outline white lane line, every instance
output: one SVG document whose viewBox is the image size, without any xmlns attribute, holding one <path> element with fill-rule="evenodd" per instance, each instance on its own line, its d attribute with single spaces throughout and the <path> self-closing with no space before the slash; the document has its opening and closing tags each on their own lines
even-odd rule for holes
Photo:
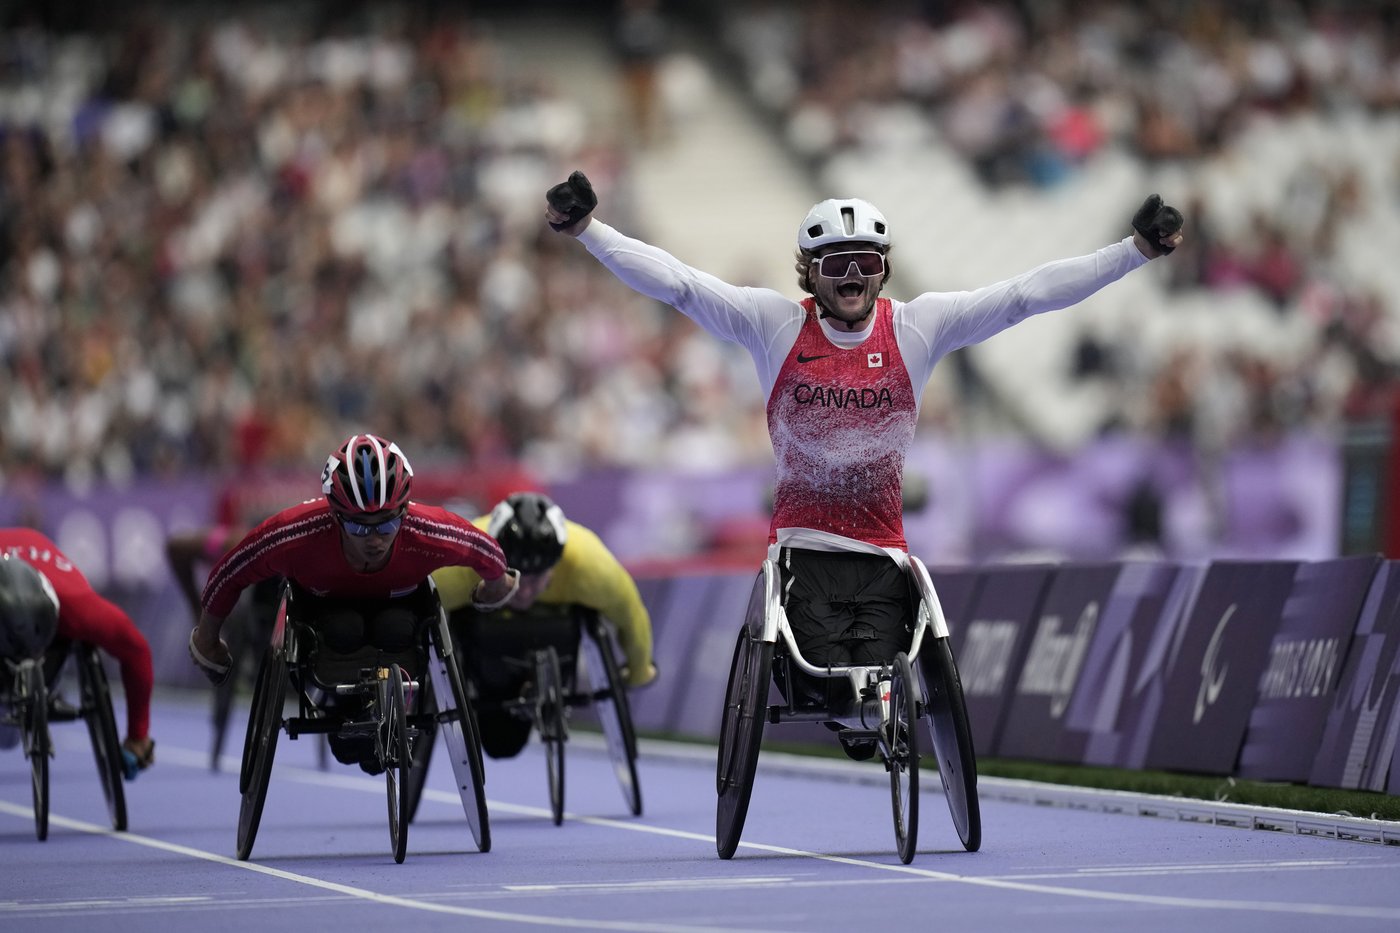
<svg viewBox="0 0 1400 933">
<path fill-rule="evenodd" d="M 949 882 L 1006 890 L 1130 904 L 1202 910 L 1227 910 L 1300 915 L 1400 920 L 1400 907 L 1376 907 L 1339 904 L 1197 898 L 1080 889 L 992 877 L 976 877 L 915 867 L 826 854 L 754 842 L 740 842 L 741 847 L 770 853 L 892 872 L 927 880 Z M 591 825 L 714 844 L 712 835 L 608 818 L 566 813 L 567 820 Z M 321 783 L 381 794 L 384 788 L 376 781 L 352 777 L 341 779 L 323 772 L 287 765 L 287 777 L 310 783 Z M 541 817 L 551 816 L 547 808 L 506 803 L 490 800 L 487 805 L 491 810 Z M 455 794 L 426 788 L 423 797 L 460 807 L 460 798 Z"/>
<path fill-rule="evenodd" d="M 742 848 L 899 874 L 910 877 L 996 889 L 1109 902 L 1199 910 L 1222 910 L 1314 916 L 1351 917 L 1365 919 L 1400 920 L 1400 906 L 1362 906 L 1347 904 L 1215 899 L 1090 890 L 991 877 L 977 877 L 916 867 L 827 854 L 754 842 L 739 842 Z M 276 773 L 296 781 L 383 795 L 382 783 L 366 777 L 341 776 L 297 766 L 275 764 Z M 567 813 L 566 818 L 575 822 L 715 845 L 714 836 L 637 822 Z M 190 750 L 170 748 L 163 759 L 206 769 L 207 755 Z M 549 809 L 488 800 L 490 810 L 542 817 L 550 816 Z M 460 807 L 460 798 L 454 793 L 425 789 L 424 798 Z M 237 867 L 256 868 L 247 863 L 209 854 L 212 859 Z M 423 909 L 447 911 L 448 907 L 398 899 Z M 599 927 L 611 929 L 664 929 L 645 925 Z M 341 886 L 308 878 L 306 882 L 336 890 Z M 568 924 L 558 920 L 530 918 L 519 921 Z M 366 892 L 362 895 L 374 899 L 387 896 Z M 130 836 L 111 832 L 100 827 L 93 828 L 110 835 Z M 506 914 L 503 919 L 531 916 Z M 32 813 L 26 807 L 11 812 Z M 694 927 L 675 927 L 684 930 L 701 929 Z"/>
<path fill-rule="evenodd" d="M 733 929 L 649 922 L 607 921 L 498 911 L 427 902 L 401 896 L 384 894 L 366 889 L 316 878 L 251 862 L 243 862 L 210 852 L 129 832 L 116 832 L 107 827 L 51 814 L 49 823 L 74 830 L 268 876 L 384 905 L 458 916 L 546 926 L 578 929 L 673 933 L 733 933 Z M 27 819 L 34 818 L 31 808 L 0 801 L 0 812 Z"/>
</svg>

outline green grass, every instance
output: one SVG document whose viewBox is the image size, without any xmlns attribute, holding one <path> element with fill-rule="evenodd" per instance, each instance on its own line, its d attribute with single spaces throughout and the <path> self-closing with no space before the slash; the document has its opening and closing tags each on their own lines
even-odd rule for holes
<svg viewBox="0 0 1400 933">
<path fill-rule="evenodd" d="M 1034 781 L 1055 784 L 1236 803 L 1325 814 L 1337 814 L 1386 820 L 1400 820 L 1400 797 L 1374 792 L 1318 788 L 1300 785 L 1158 771 L 1141 771 L 1117 768 L 1055 764 L 1042 762 L 989 758 L 978 761 L 979 775 Z M 765 740 L 764 746 L 791 753 L 842 759 L 844 754 L 837 745 L 772 742 Z"/>
</svg>

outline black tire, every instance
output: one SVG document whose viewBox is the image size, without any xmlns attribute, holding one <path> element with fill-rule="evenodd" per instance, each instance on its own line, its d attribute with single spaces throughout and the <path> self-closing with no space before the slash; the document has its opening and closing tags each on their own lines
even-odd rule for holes
<svg viewBox="0 0 1400 933">
<path fill-rule="evenodd" d="M 750 625 L 746 625 L 738 637 L 732 661 L 720 731 L 717 765 L 716 847 L 720 859 L 730 859 L 738 847 L 750 800 L 762 739 L 774 650 L 774 644 L 762 641 Z M 755 588 L 755 601 L 761 596 L 760 587 Z"/>
<path fill-rule="evenodd" d="M 552 821 L 557 826 L 562 824 L 564 812 L 564 744 L 567 738 L 566 708 L 563 694 L 562 677 L 558 656 L 552 645 L 536 652 L 535 666 L 538 712 L 537 728 L 544 746 Z"/>
<path fill-rule="evenodd" d="M 593 619 L 586 626 L 580 644 L 585 654 L 594 710 L 604 734 L 609 753 L 624 800 L 633 816 L 642 814 L 642 800 L 637 768 L 637 740 L 626 689 L 612 646 L 611 638 L 601 620 Z"/>
<path fill-rule="evenodd" d="M 898 854 L 905 865 L 911 863 L 917 849 L 919 789 L 918 785 L 919 757 L 917 727 L 919 715 L 917 680 L 906 653 L 901 652 L 896 656 L 890 689 L 889 720 L 886 726 L 886 761 L 890 774 L 892 807 Z"/>
<path fill-rule="evenodd" d="M 415 820 L 425 786 L 437 734 L 436 703 L 431 677 L 421 681 L 415 701 L 415 719 L 418 724 L 418 734 L 413 744 L 413 762 L 406 772 L 405 780 L 409 789 L 409 797 L 407 809 L 407 818 L 410 823 Z"/>
<path fill-rule="evenodd" d="M 438 644 L 440 629 L 435 625 L 432 630 L 433 650 L 429 665 L 439 710 L 439 728 L 445 738 L 451 757 L 453 769 L 464 811 L 479 852 L 489 852 L 491 844 L 490 829 L 484 789 L 485 778 L 479 737 L 465 684 L 455 655 L 444 656 L 442 646 Z"/>
<path fill-rule="evenodd" d="M 283 723 L 282 714 L 289 677 L 286 663 L 272 647 L 267 647 L 261 662 L 248 727 L 248 739 L 243 753 L 244 768 L 240 778 L 242 789 L 237 838 L 237 859 L 246 861 L 251 853 L 262 815 L 280 731 Z"/>
<path fill-rule="evenodd" d="M 123 784 L 122 753 L 107 678 L 97 649 L 89 645 L 74 643 L 73 650 L 77 661 L 82 715 L 87 725 L 101 784 L 107 804 L 110 820 L 115 831 L 127 830 L 127 813 Z"/>
<path fill-rule="evenodd" d="M 947 637 L 925 641 L 920 652 L 920 665 L 924 680 L 924 694 L 934 755 L 954 826 L 966 851 L 978 851 L 981 843 L 980 808 L 977 791 L 977 767 L 971 729 L 960 679 Z"/>
<path fill-rule="evenodd" d="M 33 808 L 36 836 L 39 841 L 45 841 L 48 835 L 50 794 L 49 765 L 52 747 L 48 724 L 48 692 L 45 685 L 41 666 L 35 664 L 29 672 L 18 675 L 29 681 L 24 690 L 24 709 L 20 711 L 20 722 L 24 752 L 30 761 Z"/>
<path fill-rule="evenodd" d="M 407 700 L 403 672 L 397 664 L 390 664 L 387 684 L 387 702 L 381 712 L 385 719 L 381 727 L 383 738 L 381 752 L 385 769 L 390 840 L 395 862 L 400 864 L 405 860 L 410 819 L 409 815 L 411 790 L 408 772 L 412 765 L 412 746 L 408 729 Z"/>
</svg>

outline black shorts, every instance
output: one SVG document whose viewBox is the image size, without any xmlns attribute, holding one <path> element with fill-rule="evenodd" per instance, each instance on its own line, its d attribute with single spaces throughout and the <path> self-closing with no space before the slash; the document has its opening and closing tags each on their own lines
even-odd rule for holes
<svg viewBox="0 0 1400 933">
<path fill-rule="evenodd" d="M 914 604 L 906 572 L 890 557 L 870 554 L 782 548 L 779 563 L 782 604 L 802 656 L 817 667 L 890 663 L 899 651 L 907 651 L 911 643 Z M 807 679 L 796 677 L 799 684 Z"/>
</svg>

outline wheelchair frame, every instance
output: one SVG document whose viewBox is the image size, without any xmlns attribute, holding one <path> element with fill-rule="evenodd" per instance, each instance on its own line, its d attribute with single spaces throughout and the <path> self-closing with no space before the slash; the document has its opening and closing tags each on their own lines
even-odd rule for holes
<svg viewBox="0 0 1400 933">
<path fill-rule="evenodd" d="M 442 731 L 449 745 L 464 811 L 479 851 L 490 851 L 490 838 L 479 744 L 467 693 L 454 660 L 445 615 L 430 579 L 403 600 L 417 600 L 425 615 L 435 615 L 418 650 L 427 664 L 431 681 L 413 680 L 394 659 L 363 670 L 355 681 L 329 684 L 317 679 L 315 671 L 315 638 L 310 622 L 297 618 L 297 602 L 304 597 L 294 583 L 285 583 L 271 640 L 260 665 L 247 727 L 240 776 L 241 802 L 237 842 L 237 858 L 245 861 L 251 853 L 262 814 L 279 732 L 284 729 L 292 741 L 304 734 L 373 736 L 376 761 L 385 770 L 391 847 L 397 863 L 405 859 L 408 827 L 420 800 L 426 774 L 428 754 L 437 731 Z M 316 694 L 363 698 L 368 706 L 362 718 L 316 701 Z M 298 715 L 284 718 L 287 687 L 296 688 Z"/>
<path fill-rule="evenodd" d="M 49 759 L 55 754 L 49 724 L 82 719 L 86 723 L 112 827 L 116 831 L 127 830 L 127 813 L 123 785 L 121 748 L 108 682 L 98 650 L 94 646 L 81 642 L 59 640 L 50 648 L 51 658 L 5 660 L 9 682 L 5 703 L 7 710 L 4 722 L 19 728 L 24 754 L 30 763 L 33 808 L 37 840 L 47 840 L 50 808 Z M 55 680 L 69 657 L 75 658 L 80 699 L 77 709 L 56 710 L 51 707 L 52 697 L 45 674 L 46 665 L 53 668 Z"/>
<path fill-rule="evenodd" d="M 641 788 L 637 773 L 637 742 L 628 698 L 614 650 L 611 627 L 597 612 L 574 606 L 571 622 L 575 628 L 567 641 L 577 649 L 561 655 L 555 643 L 526 649 L 525 656 L 504 657 L 503 662 L 534 673 L 518 696 L 502 700 L 485 700 L 469 669 L 465 674 L 475 709 L 503 711 L 530 721 L 544 746 L 552 823 L 561 826 L 564 815 L 564 750 L 569 734 L 569 719 L 574 709 L 592 708 L 600 724 L 624 801 L 633 816 L 642 814 Z M 464 654 L 492 650 L 465 631 L 461 646 Z M 581 683 L 580 673 L 587 675 L 587 687 Z"/>
<path fill-rule="evenodd" d="M 883 665 L 813 665 L 804 658 L 782 608 L 778 568 L 772 559 L 765 560 L 755 582 L 732 661 L 721 724 L 717 762 L 716 846 L 720 858 L 731 858 L 737 848 L 747 813 L 765 721 L 775 724 L 786 722 L 838 722 L 852 738 L 873 739 L 891 779 L 891 798 L 898 853 L 905 864 L 911 862 L 917 849 L 919 743 L 915 721 L 927 717 L 934 755 L 956 830 L 967 851 L 980 848 L 980 811 L 976 791 L 976 762 L 962 689 L 948 641 L 948 627 L 926 566 L 911 554 L 907 570 L 918 603 L 909 650 Z M 793 667 L 814 678 L 845 679 L 851 688 L 850 703 L 815 707 L 798 702 L 790 674 Z M 768 705 L 768 696 L 776 661 L 789 686 L 785 704 Z"/>
</svg>

